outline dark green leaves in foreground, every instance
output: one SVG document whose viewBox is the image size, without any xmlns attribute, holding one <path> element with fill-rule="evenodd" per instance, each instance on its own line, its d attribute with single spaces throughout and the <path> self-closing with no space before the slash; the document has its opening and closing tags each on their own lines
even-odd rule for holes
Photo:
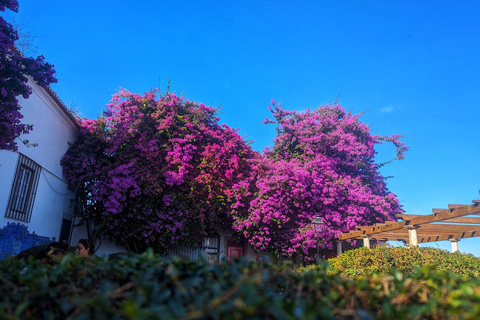
<svg viewBox="0 0 480 320">
<path fill-rule="evenodd" d="M 73 255 L 67 255 L 58 265 L 44 266 L 35 261 L 22 261 L 12 258 L 0 262 L 0 319 L 408 319 L 478 319 L 480 315 L 480 281 L 475 278 L 463 279 L 451 273 L 441 273 L 425 268 L 407 277 L 395 270 L 384 276 L 346 278 L 335 274 L 327 275 L 327 265 L 299 273 L 292 273 L 290 265 L 272 265 L 265 261 L 258 263 L 241 260 L 235 263 L 209 264 L 203 261 L 193 262 L 181 261 L 167 262 L 151 253 L 142 255 L 118 256 L 114 259 L 93 257 L 85 260 Z"/>
</svg>

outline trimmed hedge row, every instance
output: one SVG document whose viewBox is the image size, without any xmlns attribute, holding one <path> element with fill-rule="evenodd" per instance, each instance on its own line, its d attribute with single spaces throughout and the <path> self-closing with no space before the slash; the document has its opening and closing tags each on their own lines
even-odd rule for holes
<svg viewBox="0 0 480 320">
<path fill-rule="evenodd" d="M 449 272 L 442 273 L 424 267 L 407 278 L 394 270 L 384 277 L 380 276 L 349 278 L 327 273 L 327 264 L 298 274 L 291 272 L 292 266 L 288 264 L 273 265 L 264 260 L 258 263 L 240 260 L 235 263 L 210 264 L 205 261 L 190 262 L 177 260 L 173 262 L 167 262 L 151 252 L 142 255 L 118 256 L 114 259 L 94 257 L 83 259 L 79 256 L 68 254 L 56 265 L 46 266 L 32 260 L 26 261 L 10 258 L 0 262 L 0 319 L 223 319 L 458 319 L 480 319 L 480 280 L 475 279 L 465 280 Z"/>
<path fill-rule="evenodd" d="M 470 254 L 455 253 L 451 253 L 445 250 L 422 247 L 415 247 L 411 248 L 403 247 L 393 247 L 379 246 L 375 248 L 369 249 L 364 247 L 342 253 L 340 256 L 328 260 L 330 267 L 329 273 L 338 273 L 343 276 L 351 277 L 360 275 L 369 276 L 377 273 L 388 274 L 392 267 L 405 274 L 413 272 L 420 267 L 425 266 L 429 266 L 439 271 L 450 271 L 459 276 L 466 277 L 478 277 L 480 273 L 480 259 Z"/>
</svg>

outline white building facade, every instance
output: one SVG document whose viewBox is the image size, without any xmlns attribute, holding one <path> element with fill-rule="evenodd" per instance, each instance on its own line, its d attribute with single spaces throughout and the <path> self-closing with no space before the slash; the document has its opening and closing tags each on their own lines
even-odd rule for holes
<svg viewBox="0 0 480 320">
<path fill-rule="evenodd" d="M 24 116 L 22 123 L 33 124 L 33 128 L 28 135 L 22 135 L 22 140 L 28 139 L 34 146 L 28 147 L 18 140 L 18 152 L 0 150 L 0 260 L 7 255 L 14 255 L 32 246 L 62 240 L 70 240 L 72 226 L 73 210 L 71 206 L 71 200 L 75 196 L 74 192 L 68 189 L 68 183 L 63 176 L 60 161 L 70 145 L 75 142 L 78 133 L 79 127 L 73 116 L 69 113 L 66 107 L 51 89 L 38 86 L 33 80 L 29 78 L 29 84 L 32 89 L 32 93 L 28 99 L 19 98 L 19 103 L 22 107 L 21 112 Z"/>
</svg>

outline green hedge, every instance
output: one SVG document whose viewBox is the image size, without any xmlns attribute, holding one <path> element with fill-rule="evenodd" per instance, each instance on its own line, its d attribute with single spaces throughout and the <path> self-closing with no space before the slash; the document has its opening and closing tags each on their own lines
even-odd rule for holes
<svg viewBox="0 0 480 320">
<path fill-rule="evenodd" d="M 469 277 L 478 277 L 480 272 L 480 259 L 470 254 L 454 253 L 439 249 L 419 247 L 410 248 L 402 247 L 393 247 L 380 246 L 370 249 L 364 247 L 342 253 L 340 256 L 328 260 L 330 267 L 329 273 L 337 273 L 349 277 L 363 275 L 369 276 L 375 273 L 385 274 L 394 268 L 405 274 L 413 272 L 418 268 L 424 266 L 429 266 L 439 271 L 450 271 L 460 276 Z"/>
<path fill-rule="evenodd" d="M 272 265 L 265 261 L 258 263 L 240 260 L 235 263 L 208 264 L 204 261 L 191 262 L 177 260 L 173 262 L 167 262 L 149 252 L 143 255 L 118 256 L 114 259 L 94 257 L 83 259 L 79 256 L 68 254 L 57 265 L 46 266 L 32 260 L 28 261 L 10 258 L 0 262 L 0 319 L 227 319 L 448 319 L 480 319 L 480 280 L 474 279 L 466 280 L 449 273 L 441 273 L 425 267 L 408 278 L 398 272 L 391 272 L 384 277 L 378 276 L 354 278 L 341 277 L 337 274 L 328 274 L 326 263 L 315 269 L 293 274 L 290 264 Z"/>
</svg>

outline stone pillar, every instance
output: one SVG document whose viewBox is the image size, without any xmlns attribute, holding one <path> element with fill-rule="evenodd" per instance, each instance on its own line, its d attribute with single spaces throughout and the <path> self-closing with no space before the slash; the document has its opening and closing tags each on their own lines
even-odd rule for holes
<svg viewBox="0 0 480 320">
<path fill-rule="evenodd" d="M 336 250 L 337 256 L 341 255 L 342 253 L 342 245 L 343 241 L 337 240 L 336 243 Z"/>
<path fill-rule="evenodd" d="M 409 247 L 418 247 L 418 244 L 417 229 L 421 227 L 419 226 L 406 226 L 404 227 L 408 229 L 409 239 L 409 243 L 408 241 Z"/>
<path fill-rule="evenodd" d="M 449 239 L 450 243 L 451 241 L 452 253 L 457 252 L 459 251 L 458 244 L 458 242 L 461 240 L 459 239 Z"/>
<path fill-rule="evenodd" d="M 370 250 L 370 240 L 368 236 L 366 235 L 361 236 L 363 237 L 363 246 L 369 248 Z"/>
</svg>

